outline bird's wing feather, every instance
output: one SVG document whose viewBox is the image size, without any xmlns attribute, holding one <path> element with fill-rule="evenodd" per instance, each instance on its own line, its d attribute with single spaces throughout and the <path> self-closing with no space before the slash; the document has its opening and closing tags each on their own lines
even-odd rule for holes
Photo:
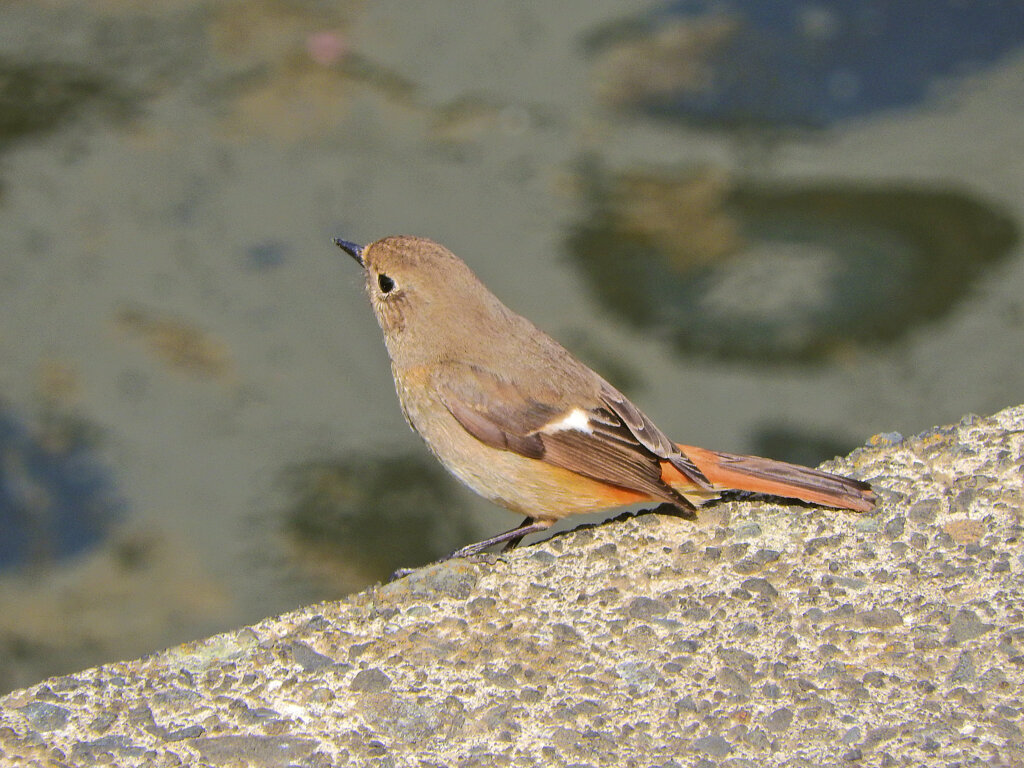
<svg viewBox="0 0 1024 768">
<path fill-rule="evenodd" d="M 535 388 L 528 396 L 514 384 L 481 367 L 459 363 L 447 363 L 436 368 L 432 376 L 432 384 L 441 401 L 465 430 L 485 444 L 546 462 L 616 486 L 640 492 L 687 509 L 693 508 L 682 496 L 662 481 L 661 459 L 673 462 L 674 456 L 689 468 L 689 462 L 655 426 L 620 393 L 606 385 L 615 398 L 602 398 L 567 407 L 564 394 Z M 703 475 L 694 468 L 696 475 L 703 480 Z M 652 445 L 665 455 L 652 451 Z"/>
<path fill-rule="evenodd" d="M 623 422 L 638 441 L 657 457 L 669 462 L 686 477 L 699 487 L 710 490 L 713 486 L 701 471 L 656 425 L 619 391 L 602 379 L 601 384 L 601 398 L 607 405 Z"/>
</svg>

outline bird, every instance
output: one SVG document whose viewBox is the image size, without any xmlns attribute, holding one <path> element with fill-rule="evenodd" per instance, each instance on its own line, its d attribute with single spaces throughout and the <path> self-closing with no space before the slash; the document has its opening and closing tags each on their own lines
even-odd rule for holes
<svg viewBox="0 0 1024 768">
<path fill-rule="evenodd" d="M 526 517 L 518 527 L 454 551 L 449 557 L 470 557 L 500 543 L 511 549 L 525 536 L 543 531 L 562 518 L 644 502 L 667 504 L 684 517 L 694 517 L 697 508 L 729 491 L 747 491 L 857 512 L 873 511 L 878 499 L 868 483 L 816 469 L 761 457 L 728 453 L 675 442 L 621 392 L 538 327 L 502 303 L 455 253 L 431 239 L 393 234 L 363 246 L 337 237 L 333 242 L 363 267 L 366 292 L 385 341 L 400 406 L 407 422 L 448 472 L 483 498 Z"/>
</svg>

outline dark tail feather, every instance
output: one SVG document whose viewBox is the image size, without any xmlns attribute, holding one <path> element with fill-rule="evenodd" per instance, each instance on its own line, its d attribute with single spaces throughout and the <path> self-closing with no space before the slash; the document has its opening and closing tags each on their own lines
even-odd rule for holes
<svg viewBox="0 0 1024 768">
<path fill-rule="evenodd" d="M 865 512 L 875 508 L 876 497 L 868 483 L 794 464 L 753 456 L 737 455 L 690 446 L 678 445 L 680 449 L 719 490 L 734 489 L 799 499 L 810 503 Z"/>
</svg>

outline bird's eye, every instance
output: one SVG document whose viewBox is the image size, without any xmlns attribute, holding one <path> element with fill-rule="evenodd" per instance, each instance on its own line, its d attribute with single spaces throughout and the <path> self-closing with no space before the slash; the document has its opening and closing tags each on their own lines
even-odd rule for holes
<svg viewBox="0 0 1024 768">
<path fill-rule="evenodd" d="M 378 284 L 382 293 L 387 294 L 393 290 L 395 286 L 395 281 L 383 273 L 378 275 Z"/>
</svg>

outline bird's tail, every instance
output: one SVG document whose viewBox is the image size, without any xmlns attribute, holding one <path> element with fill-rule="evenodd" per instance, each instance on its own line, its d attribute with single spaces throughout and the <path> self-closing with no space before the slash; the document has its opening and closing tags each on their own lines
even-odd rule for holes
<svg viewBox="0 0 1024 768">
<path fill-rule="evenodd" d="M 791 498 L 826 506 L 863 512 L 871 511 L 875 507 L 876 497 L 869 484 L 861 481 L 794 464 L 754 456 L 738 455 L 704 449 L 695 446 L 677 445 L 679 449 L 697 466 L 717 490 L 740 490 Z"/>
</svg>

